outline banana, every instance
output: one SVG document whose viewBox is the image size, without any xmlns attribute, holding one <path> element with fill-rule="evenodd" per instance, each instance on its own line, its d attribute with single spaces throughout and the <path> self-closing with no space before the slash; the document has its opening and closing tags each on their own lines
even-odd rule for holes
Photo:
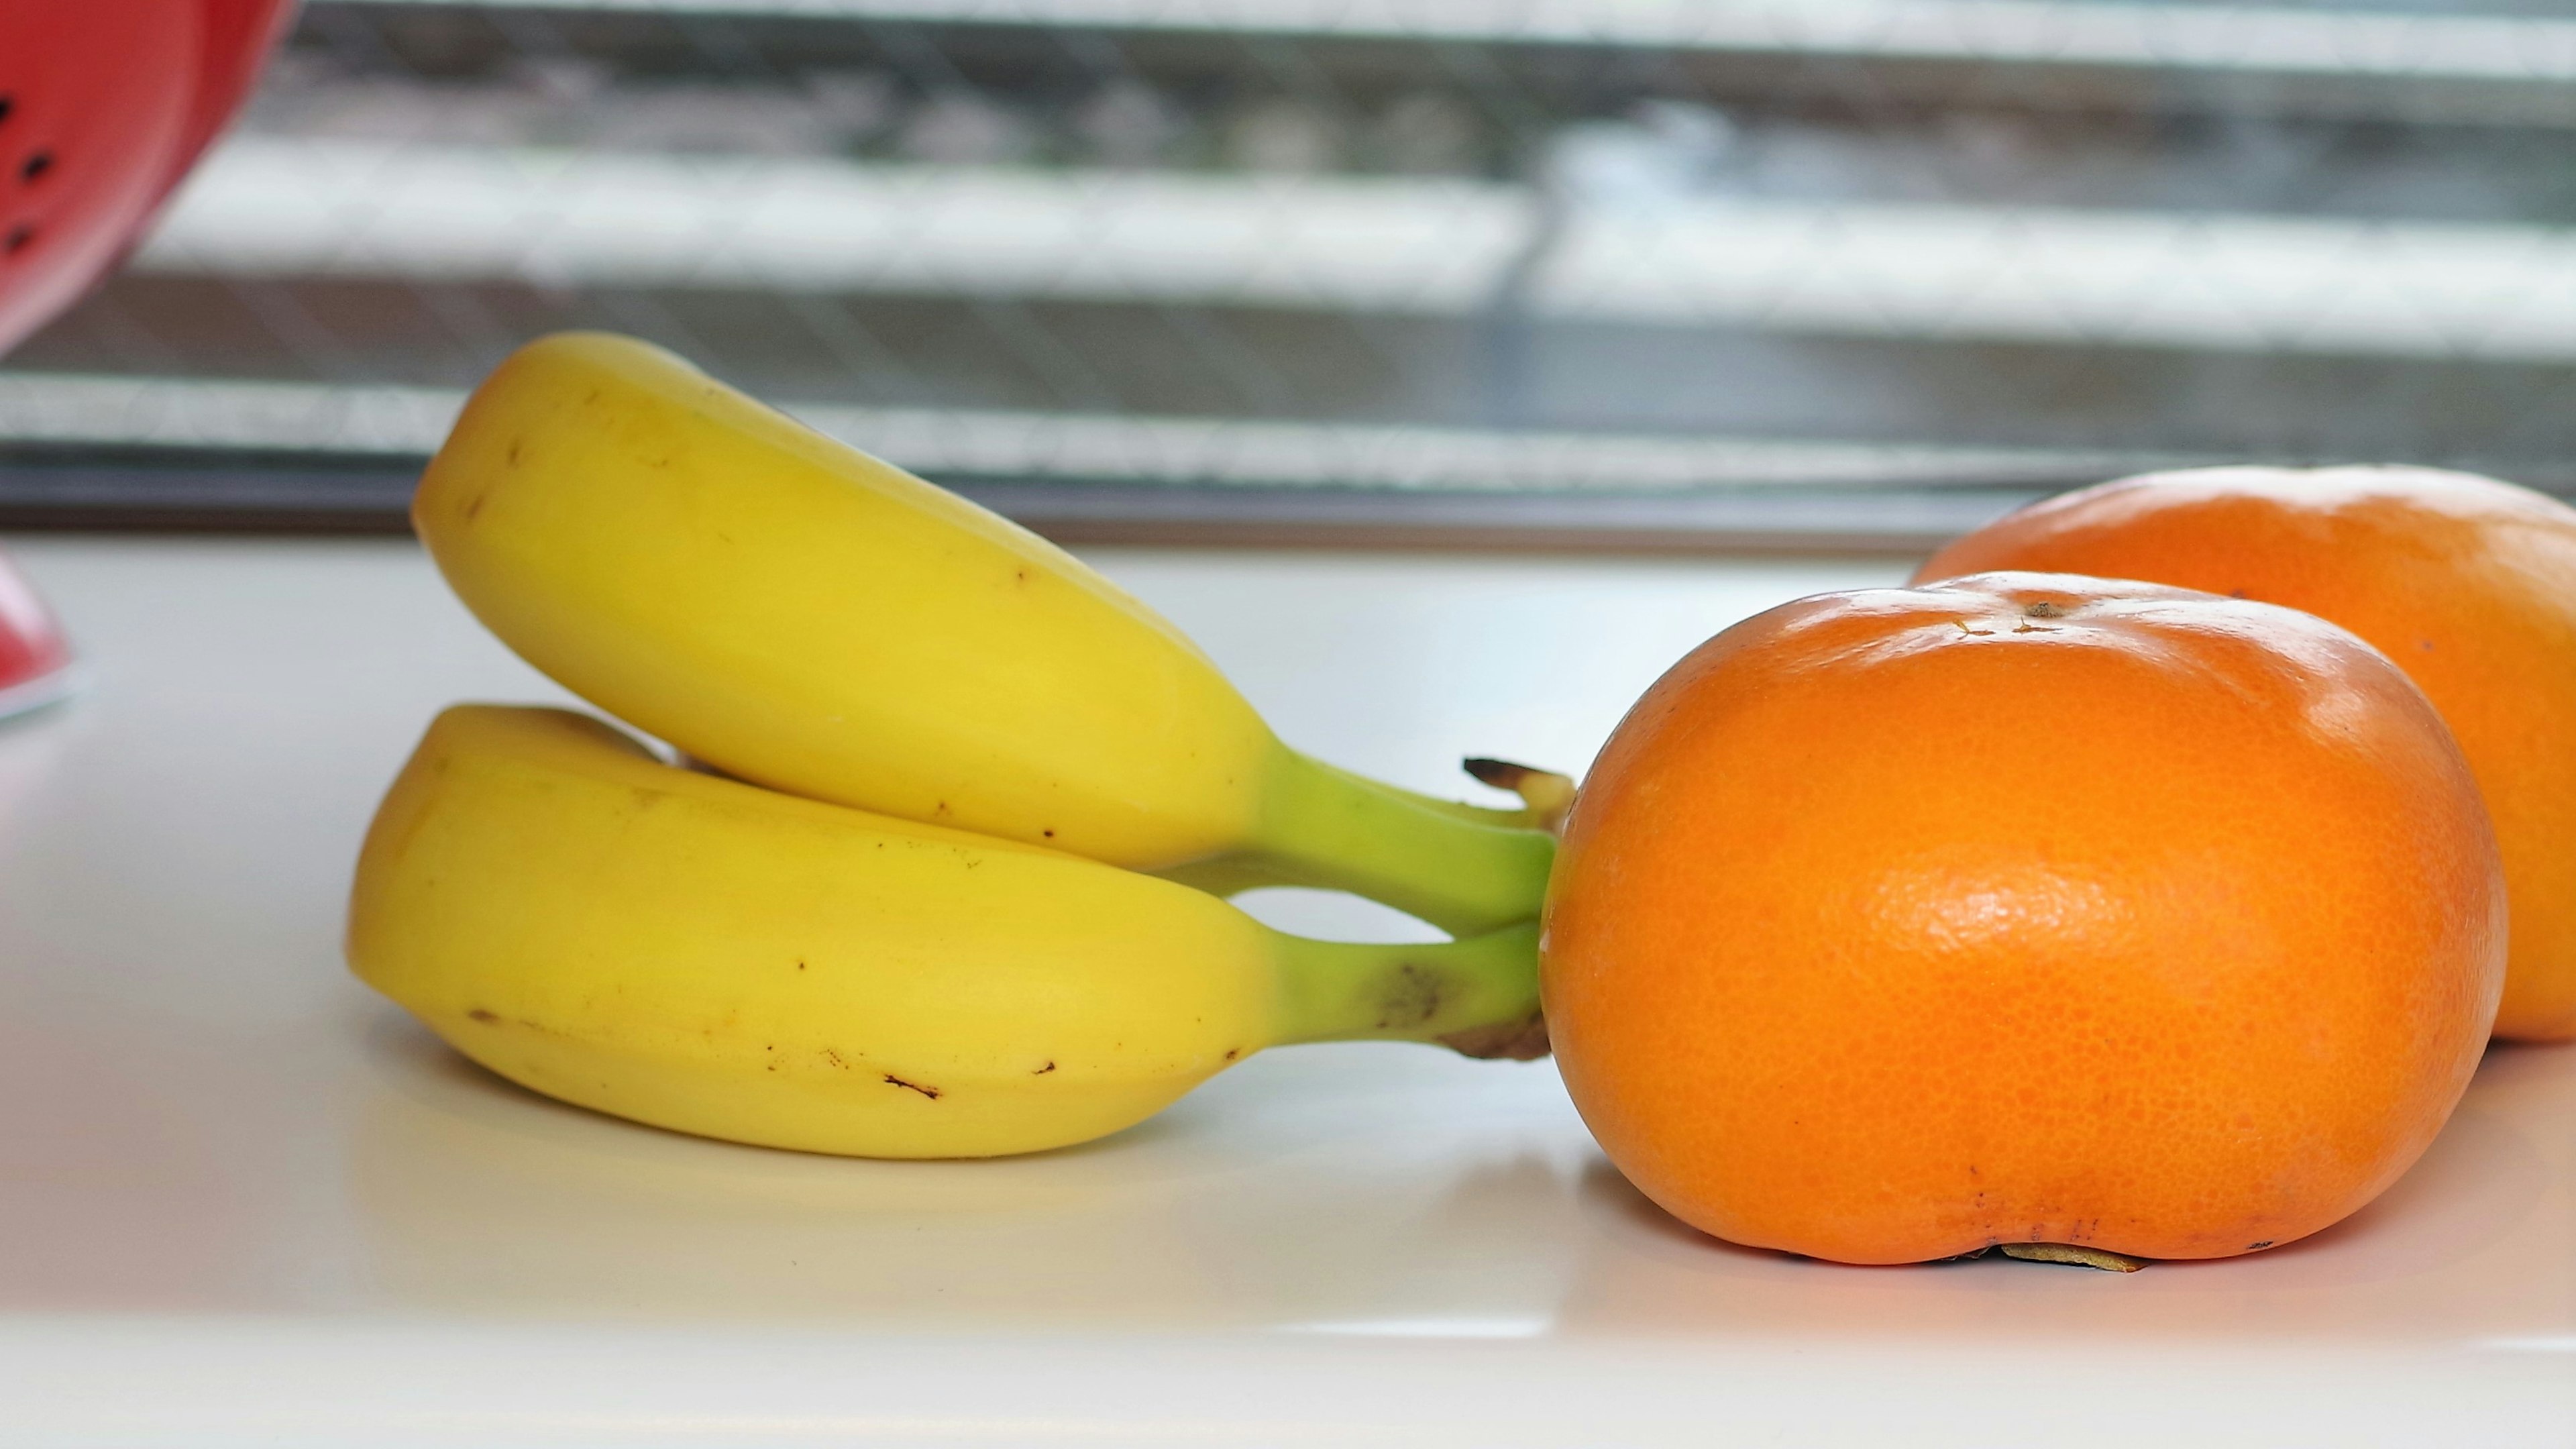
<svg viewBox="0 0 2576 1449">
<path fill-rule="evenodd" d="M 412 511 L 417 532 L 468 608 L 522 656 L 592 703 L 725 773 L 794 794 L 1056 848 L 1224 892 L 1267 883 L 1351 889 L 1464 935 L 1535 917 L 1555 848 L 1542 815 L 1437 801 L 1333 768 L 1284 746 L 1202 652 L 1173 626 L 1063 551 L 964 499 L 811 431 L 640 341 L 604 334 L 560 334 L 523 346 L 477 389 L 420 483 Z"/>
<path fill-rule="evenodd" d="M 1363 1038 L 1442 1042 L 1480 1056 L 1539 1052 L 1534 924 L 1434 946 L 1349 945 L 1285 936 L 1200 890 L 1060 852 L 817 802 L 662 763 L 626 735 L 586 716 L 550 709 L 459 705 L 439 716 L 383 801 L 360 854 L 346 942 L 352 970 L 477 1062 L 540 1093 L 641 1122 L 738 1142 L 871 1157 L 975 1157 L 1034 1151 L 1089 1140 L 1143 1120 L 1223 1068 L 1273 1044 Z"/>
</svg>

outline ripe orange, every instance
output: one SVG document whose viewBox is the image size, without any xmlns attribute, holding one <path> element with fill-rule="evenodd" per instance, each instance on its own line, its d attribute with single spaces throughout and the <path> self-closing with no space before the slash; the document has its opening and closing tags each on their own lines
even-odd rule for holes
<svg viewBox="0 0 2576 1449">
<path fill-rule="evenodd" d="M 1544 918 L 1542 989 L 1556 1053 L 1574 1100 L 1611 1160 L 1645 1193 L 1687 1222 L 1734 1242 L 1865 1264 L 1937 1259 L 1999 1243 L 2053 1242 L 2168 1259 L 2234 1255 L 2311 1234 L 2361 1206 L 2411 1165 L 2447 1117 L 2477 1064 L 2501 985 L 2506 912 L 2494 842 L 2472 778 L 2438 716 L 2405 676 L 2348 632 L 2292 610 L 2148 585 L 2057 575 L 2010 574 L 1802 599 L 1736 625 L 1686 656 L 1635 705 L 1596 761 L 1568 823 Z"/>
<path fill-rule="evenodd" d="M 1918 580 L 2004 568 L 2054 570 L 2154 581 L 2289 605 L 2334 621 L 2374 644 L 2410 674 L 2445 717 L 2482 786 L 2499 841 L 2512 907 L 2507 984 L 2494 1031 L 2507 1038 L 2549 1040 L 2576 1038 L 2576 510 L 2527 489 L 2476 476 L 2416 468 L 2350 467 L 2308 471 L 2267 468 L 2204 469 L 2126 479 L 2043 501 L 1954 543 L 1922 567 Z"/>
</svg>

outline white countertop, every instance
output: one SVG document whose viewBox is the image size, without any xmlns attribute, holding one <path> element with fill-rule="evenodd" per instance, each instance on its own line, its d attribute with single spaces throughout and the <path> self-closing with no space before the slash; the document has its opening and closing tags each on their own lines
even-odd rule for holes
<svg viewBox="0 0 2576 1449">
<path fill-rule="evenodd" d="M 65 614 L 95 673 L 81 701 L 0 730 L 0 1444 L 1477 1444 L 2499 1444 L 2576 1443 L 2576 1049 L 2496 1049 L 2432 1153 L 2382 1201 L 2319 1237 L 2256 1257 L 2117 1275 L 1997 1260 L 1904 1269 L 1845 1268 L 1727 1247 L 1674 1224 L 1627 1187 L 1592 1146 L 1548 1065 L 1479 1063 L 1403 1046 L 1294 1047 L 1252 1059 L 1145 1126 L 1082 1149 L 995 1163 L 858 1163 L 697 1141 L 558 1106 L 480 1073 L 344 974 L 336 942 L 350 861 L 376 796 L 440 704 L 562 697 L 478 630 L 407 543 L 27 540 L 13 550 Z M 1896 564 L 1533 560 L 1095 551 L 1097 562 L 1198 636 L 1288 739 L 1336 762 L 1439 790 L 1469 752 L 1579 770 L 1630 699 L 1683 649 L 1747 612 L 1806 591 L 1894 579 Z M 1322 933 L 1384 924 L 1310 897 L 1266 909 Z"/>
</svg>

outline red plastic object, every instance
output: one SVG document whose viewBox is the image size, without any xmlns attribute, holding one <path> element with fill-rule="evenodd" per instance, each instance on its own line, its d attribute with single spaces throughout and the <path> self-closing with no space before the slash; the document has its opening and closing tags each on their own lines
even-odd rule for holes
<svg viewBox="0 0 2576 1449">
<path fill-rule="evenodd" d="M 0 352 L 4 352 L 77 299 L 134 244 L 162 202 L 241 104 L 292 11 L 292 0 L 0 0 Z M 0 558 L 0 718 L 49 703 L 69 692 L 72 657 L 61 630 L 27 581 Z"/>
<path fill-rule="evenodd" d="M 68 693 L 73 683 L 72 656 L 61 629 L 26 580 L 0 558 L 0 719 L 51 703 Z"/>
<path fill-rule="evenodd" d="M 0 0 L 0 352 L 9 348 L 70 304 L 133 245 L 155 210 L 239 105 L 291 10 L 291 0 Z"/>
<path fill-rule="evenodd" d="M 198 0 L 203 23 L 193 102 L 181 131 L 174 164 L 161 180 L 160 194 L 167 197 L 248 96 L 272 47 L 284 32 L 294 10 L 294 0 Z"/>
</svg>

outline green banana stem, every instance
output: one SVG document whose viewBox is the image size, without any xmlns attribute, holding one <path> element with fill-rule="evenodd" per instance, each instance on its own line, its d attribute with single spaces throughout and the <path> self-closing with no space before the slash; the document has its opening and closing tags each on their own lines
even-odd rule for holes
<svg viewBox="0 0 2576 1449">
<path fill-rule="evenodd" d="M 1336 1040 L 1407 1040 L 1445 1045 L 1471 1056 L 1527 1060 L 1547 1054 L 1547 1041 L 1539 1010 L 1536 923 L 1526 923 L 1480 936 L 1436 944 L 1353 944 L 1278 935 L 1281 999 L 1280 1044 Z"/>
<path fill-rule="evenodd" d="M 1276 753 L 1249 855 L 1238 863 L 1269 875 L 1272 882 L 1345 890 L 1405 911 L 1456 935 L 1471 935 L 1537 917 L 1554 857 L 1554 837 L 1526 823 L 1519 812 L 1479 812 L 1345 772 L 1283 747 Z"/>
</svg>

